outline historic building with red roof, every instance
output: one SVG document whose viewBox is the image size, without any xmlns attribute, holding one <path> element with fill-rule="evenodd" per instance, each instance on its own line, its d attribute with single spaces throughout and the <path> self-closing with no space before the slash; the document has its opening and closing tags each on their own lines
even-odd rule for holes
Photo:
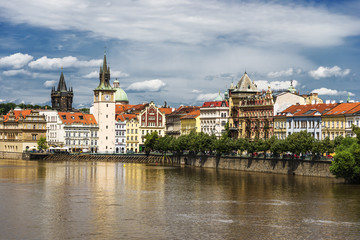
<svg viewBox="0 0 360 240">
<path fill-rule="evenodd" d="M 39 114 L 39 112 L 35 110 L 26 110 L 16 109 L 11 111 L 6 115 L 0 117 L 0 151 L 4 152 L 17 153 L 22 153 L 23 151 L 34 150 L 38 148 L 37 141 L 42 137 L 46 137 L 46 121 L 44 116 Z"/>
<path fill-rule="evenodd" d="M 175 110 L 171 113 L 167 115 L 166 116 L 166 134 L 171 135 L 175 137 L 179 137 L 181 134 L 181 120 L 180 122 L 181 117 L 182 117 L 195 110 L 199 110 L 201 108 L 198 106 L 181 106 Z"/>
<path fill-rule="evenodd" d="M 200 109 L 200 114 L 199 118 L 200 122 L 200 131 L 206 133 L 210 135 L 214 135 L 219 138 L 225 130 L 225 126 L 228 120 L 229 114 L 229 105 L 227 101 L 223 100 L 221 101 L 214 101 L 204 102 Z"/>
<path fill-rule="evenodd" d="M 99 140 L 98 131 L 99 129 L 98 124 L 93 114 L 88 114 L 77 112 L 58 112 L 59 120 L 60 118 L 61 124 L 58 130 L 58 135 L 63 138 L 58 141 L 64 144 L 61 146 L 68 148 L 70 151 L 75 152 L 85 151 L 88 152 L 98 152 L 98 138 Z"/>
</svg>

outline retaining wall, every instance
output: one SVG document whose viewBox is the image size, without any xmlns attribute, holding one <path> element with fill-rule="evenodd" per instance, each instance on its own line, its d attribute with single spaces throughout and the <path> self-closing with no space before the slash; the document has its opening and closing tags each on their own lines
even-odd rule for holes
<svg viewBox="0 0 360 240">
<path fill-rule="evenodd" d="M 22 153 L 20 152 L 8 152 L 0 151 L 0 159 L 12 159 L 21 160 L 22 158 Z"/>
<path fill-rule="evenodd" d="M 290 174 L 307 176 L 330 177 L 334 177 L 329 170 L 329 166 L 331 165 L 331 161 L 318 161 L 295 159 L 267 159 L 251 158 L 229 157 L 203 156 L 197 156 L 194 158 L 189 158 L 188 156 L 184 156 L 180 158 L 182 164 L 195 166 L 202 167 L 237 170 L 269 173 Z"/>
</svg>

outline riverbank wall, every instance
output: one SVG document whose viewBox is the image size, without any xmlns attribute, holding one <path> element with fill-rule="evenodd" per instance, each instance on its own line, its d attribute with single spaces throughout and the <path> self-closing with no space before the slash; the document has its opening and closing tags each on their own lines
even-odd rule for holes
<svg viewBox="0 0 360 240">
<path fill-rule="evenodd" d="M 180 162 L 185 165 L 200 167 L 226 169 L 246 171 L 267 173 L 286 174 L 307 176 L 328 177 L 334 177 L 334 175 L 330 172 L 329 168 L 331 164 L 331 161 L 315 160 L 287 159 L 278 159 L 256 158 L 235 157 L 227 156 L 223 157 L 209 156 L 204 155 L 202 156 L 191 157 L 187 156 L 182 156 Z"/>
<path fill-rule="evenodd" d="M 0 151 L 0 159 L 10 159 L 19 160 L 23 159 L 23 154 L 19 152 L 10 152 Z"/>
<path fill-rule="evenodd" d="M 152 155 L 148 156 L 140 154 L 73 154 L 69 155 L 65 154 L 53 154 L 27 153 L 0 152 L 0 159 L 15 159 L 47 161 L 113 161 L 139 163 L 153 163 L 170 164 L 209 168 L 227 169 L 234 170 L 257 172 L 283 174 L 324 177 L 335 177 L 331 173 L 329 169 L 332 161 L 314 160 L 288 159 L 249 158 L 236 156 L 220 156 L 199 155 L 195 156 L 185 155 L 179 157 L 174 155 L 165 157 L 161 155 Z"/>
</svg>

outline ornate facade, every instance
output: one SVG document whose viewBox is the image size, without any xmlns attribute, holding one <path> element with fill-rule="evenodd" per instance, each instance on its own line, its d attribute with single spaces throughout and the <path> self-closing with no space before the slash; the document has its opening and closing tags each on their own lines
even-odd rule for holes
<svg viewBox="0 0 360 240">
<path fill-rule="evenodd" d="M 60 111 L 71 111 L 72 109 L 73 95 L 73 89 L 71 88 L 67 89 L 65 79 L 62 71 L 61 74 L 57 89 L 55 91 L 55 87 L 53 87 L 51 93 L 52 109 Z"/>
<path fill-rule="evenodd" d="M 11 111 L 7 114 L 0 118 L 0 151 L 7 152 L 20 152 L 37 149 L 37 141 L 42 137 L 46 137 L 46 123 L 45 116 L 39 114 L 39 112 L 34 110 L 24 110 L 16 109 Z"/>
</svg>

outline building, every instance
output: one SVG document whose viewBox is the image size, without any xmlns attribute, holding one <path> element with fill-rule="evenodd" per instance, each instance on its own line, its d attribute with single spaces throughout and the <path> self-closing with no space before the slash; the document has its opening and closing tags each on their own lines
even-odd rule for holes
<svg viewBox="0 0 360 240">
<path fill-rule="evenodd" d="M 99 130 L 98 152 L 103 153 L 115 153 L 115 95 L 116 91 L 110 84 L 110 69 L 107 65 L 106 59 L 106 55 L 104 54 L 103 66 L 100 67 L 100 71 L 99 76 L 100 82 L 98 86 L 94 91 L 94 105 L 93 110 L 94 116 L 98 124 Z"/>
<path fill-rule="evenodd" d="M 139 135 L 139 125 L 140 127 L 138 116 L 135 114 L 129 114 L 126 124 L 126 151 L 131 153 L 134 152 L 136 153 L 139 152 L 140 148 L 139 143 L 140 136 Z"/>
<path fill-rule="evenodd" d="M 182 117 L 195 110 L 199 110 L 201 108 L 197 106 L 180 106 L 180 107 L 171 113 L 167 115 L 166 116 L 166 134 L 169 135 L 176 137 L 179 137 L 181 133 L 181 120 L 180 122 L 181 117 Z"/>
<path fill-rule="evenodd" d="M 266 139 L 270 138 L 273 134 L 273 115 L 274 103 L 272 94 L 270 86 L 267 91 L 243 98 L 240 102 L 240 112 L 239 119 L 240 121 L 239 132 L 243 138 L 246 138 L 250 140 L 261 139 Z"/>
<path fill-rule="evenodd" d="M 355 103 L 358 104 L 353 108 L 345 113 L 345 132 L 346 136 L 354 136 L 354 134 L 352 130 L 353 125 L 360 127 L 360 105 L 359 103 Z"/>
<path fill-rule="evenodd" d="M 328 112 L 332 109 L 337 106 L 336 102 L 335 104 L 321 104 L 299 105 L 294 105 L 288 108 L 281 113 L 281 115 L 286 115 L 286 137 L 293 133 L 302 131 L 306 131 L 312 134 L 315 139 L 322 140 L 323 138 L 322 131 L 322 116 Z M 275 126 L 279 125 L 275 121 Z"/>
<path fill-rule="evenodd" d="M 206 133 L 210 135 L 214 135 L 219 138 L 225 130 L 225 126 L 228 121 L 229 113 L 229 106 L 228 102 L 224 100 L 222 100 L 218 101 L 204 102 L 201 108 L 200 109 L 200 131 Z M 221 99 L 219 98 L 218 98 L 214 100 Z"/>
<path fill-rule="evenodd" d="M 323 138 L 328 137 L 333 140 L 338 136 L 352 136 L 352 124 L 358 119 L 354 113 L 359 111 L 355 109 L 359 109 L 360 103 L 341 103 L 336 106 L 329 111 L 322 115 L 322 132 Z M 355 111 L 351 111 L 354 109 Z"/>
<path fill-rule="evenodd" d="M 238 82 L 235 86 L 231 85 L 228 91 L 229 93 L 229 129 L 233 138 L 245 137 L 245 125 L 243 117 L 242 109 L 240 107 L 241 102 L 248 97 L 250 97 L 260 93 L 255 84 L 245 72 Z"/>
<path fill-rule="evenodd" d="M 39 110 L 40 114 L 45 116 L 46 122 L 46 135 L 47 145 L 50 147 L 64 147 L 65 141 L 64 143 L 65 135 L 64 137 L 65 132 L 63 130 L 63 124 L 58 114 L 58 110 L 42 110 L 43 109 Z"/>
<path fill-rule="evenodd" d="M 62 71 L 61 73 L 57 89 L 55 91 L 55 87 L 52 88 L 51 95 L 52 108 L 53 110 L 64 111 L 72 111 L 73 93 L 73 91 L 72 87 L 68 89 L 66 85 L 65 79 Z"/>
<path fill-rule="evenodd" d="M 199 132 L 201 131 L 200 122 L 200 110 L 195 110 L 180 118 L 181 124 L 181 135 L 186 135 L 190 133 L 192 131 Z"/>
<path fill-rule="evenodd" d="M 35 110 L 26 110 L 16 109 L 11 111 L 6 115 L 2 116 L 0 119 L 0 151 L 7 152 L 20 152 L 37 149 L 38 146 L 37 141 L 42 137 L 46 137 L 46 123 L 45 116 L 39 114 L 39 112 Z"/>
<path fill-rule="evenodd" d="M 164 113 L 157 107 L 155 105 L 152 101 L 145 109 L 140 112 L 138 116 L 139 122 L 139 150 L 140 152 L 144 150 L 144 146 L 145 138 L 146 135 L 156 131 L 158 134 L 158 136 L 164 136 L 166 127 L 165 122 L 166 124 L 166 118 Z"/>
<path fill-rule="evenodd" d="M 98 134 L 99 128 L 95 118 L 92 114 L 86 114 L 78 112 L 58 112 L 59 119 L 62 121 L 62 125 L 58 128 L 58 135 L 64 136 L 64 140 L 60 139 L 64 143 L 64 147 L 68 148 L 71 152 L 98 152 L 98 141 L 99 137 Z"/>
<path fill-rule="evenodd" d="M 128 120 L 125 113 L 120 115 L 117 115 L 116 119 L 115 128 L 115 152 L 118 153 L 125 153 L 126 151 L 126 123 Z"/>
</svg>

